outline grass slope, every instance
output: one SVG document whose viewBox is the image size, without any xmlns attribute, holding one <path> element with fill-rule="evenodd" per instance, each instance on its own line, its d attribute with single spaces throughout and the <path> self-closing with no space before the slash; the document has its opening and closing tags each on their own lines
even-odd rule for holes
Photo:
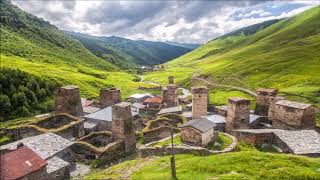
<svg viewBox="0 0 320 180">
<path fill-rule="evenodd" d="M 287 179 L 294 180 L 307 179 L 313 180 L 320 179 L 320 174 L 319 170 L 320 164 L 319 158 L 311 158 L 293 155 L 261 152 L 256 150 L 251 150 L 206 156 L 184 155 L 176 155 L 176 168 L 177 178 L 181 180 L 194 179 L 200 180 L 211 179 Z M 148 179 L 171 179 L 170 170 L 170 159 L 169 155 L 164 157 L 142 158 L 123 162 L 104 170 L 94 171 L 83 178 L 87 180 L 100 179 L 135 179 L 139 180 Z"/>
<path fill-rule="evenodd" d="M 88 97 L 96 97 L 100 88 L 111 86 L 119 87 L 122 91 L 124 97 L 135 91 L 140 84 L 133 81 L 136 77 L 125 72 L 121 72 L 112 64 L 94 55 L 79 42 L 49 23 L 23 11 L 6 0 L 1 0 L 1 54 L 1 67 L 7 67 L 21 70 L 35 75 L 53 80 L 61 85 L 74 84 L 80 87 L 81 95 Z"/>
<path fill-rule="evenodd" d="M 188 85 L 190 79 L 193 73 L 197 73 L 210 78 L 214 82 L 239 86 L 254 90 L 259 87 L 278 88 L 282 94 L 291 99 L 313 103 L 319 105 L 320 103 L 320 33 L 320 7 L 318 6 L 293 17 L 285 19 L 258 31 L 253 34 L 246 35 L 245 33 L 233 33 L 229 36 L 218 38 L 209 42 L 198 48 L 176 59 L 165 64 L 165 68 L 161 71 L 149 73 L 145 77 L 146 81 L 165 83 L 168 75 L 174 75 L 179 84 Z"/>
</svg>

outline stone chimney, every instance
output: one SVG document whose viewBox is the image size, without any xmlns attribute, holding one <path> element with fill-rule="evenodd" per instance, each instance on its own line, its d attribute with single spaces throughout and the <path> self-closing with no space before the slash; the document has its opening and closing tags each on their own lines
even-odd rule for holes
<svg viewBox="0 0 320 180">
<path fill-rule="evenodd" d="M 113 88 L 108 88 L 100 90 L 100 104 L 101 108 L 105 108 L 107 107 L 121 102 L 121 93 L 119 89 Z"/>
<path fill-rule="evenodd" d="M 229 105 L 226 120 L 226 128 L 227 132 L 229 132 L 235 129 L 248 129 L 249 127 L 250 115 L 250 111 L 249 107 L 250 103 L 250 100 L 244 98 L 236 97 L 232 97 L 234 98 L 229 98 Z"/>
<path fill-rule="evenodd" d="M 207 87 L 201 86 L 199 87 L 193 87 L 192 90 L 192 119 L 197 119 L 201 117 L 201 116 L 205 116 L 207 115 L 208 101 L 208 91 Z"/>
<path fill-rule="evenodd" d="M 78 87 L 73 85 L 69 85 L 69 86 L 60 87 L 56 93 L 55 96 L 55 114 L 64 113 L 66 113 L 75 116 L 82 116 L 83 114 L 83 109 L 81 101 L 80 93 Z"/>
<path fill-rule="evenodd" d="M 260 115 L 264 116 L 268 116 L 268 113 L 270 106 L 275 99 L 277 95 L 278 91 L 277 89 L 268 89 L 260 88 L 256 90 L 257 95 L 256 100 L 256 107 L 254 113 Z"/>
<path fill-rule="evenodd" d="M 136 147 L 136 142 L 133 124 L 133 121 L 131 109 L 131 104 L 127 102 L 122 102 L 112 106 L 112 134 L 114 139 L 117 140 L 123 140 L 125 144 L 125 149 L 126 153 L 134 151 Z"/>
</svg>

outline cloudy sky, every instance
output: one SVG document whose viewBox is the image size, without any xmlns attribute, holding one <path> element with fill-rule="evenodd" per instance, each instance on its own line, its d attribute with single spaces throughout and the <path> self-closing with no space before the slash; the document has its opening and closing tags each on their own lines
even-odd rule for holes
<svg viewBox="0 0 320 180">
<path fill-rule="evenodd" d="M 288 17 L 320 4 L 320 0 L 312 1 L 305 0 L 283 1 L 242 0 L 234 1 L 158 1 L 154 0 L 150 1 L 134 0 L 127 1 L 105 0 L 12 0 L 12 2 L 24 10 L 48 21 L 62 29 L 94 35 L 105 36 L 119 36 L 132 39 L 141 39 L 157 41 L 171 41 L 191 43 L 203 43 L 211 39 L 242 27 L 272 19 Z"/>
</svg>

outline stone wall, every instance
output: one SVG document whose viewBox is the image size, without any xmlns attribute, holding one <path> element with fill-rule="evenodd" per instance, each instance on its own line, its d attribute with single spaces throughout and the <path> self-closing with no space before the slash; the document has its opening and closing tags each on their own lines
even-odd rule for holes
<svg viewBox="0 0 320 180">
<path fill-rule="evenodd" d="M 275 137 L 273 132 L 268 130 L 264 132 L 260 131 L 262 132 L 238 131 L 233 131 L 232 134 L 233 135 L 237 138 L 238 141 L 243 141 L 247 143 L 257 145 L 259 146 L 265 143 L 274 143 L 274 141 Z"/>
<path fill-rule="evenodd" d="M 209 150 L 205 148 L 197 146 L 188 146 L 182 145 L 178 146 L 174 146 L 174 153 L 177 154 L 185 154 L 204 155 L 217 154 L 230 152 L 235 150 L 237 145 L 237 139 L 234 137 L 228 134 L 225 135 L 229 136 L 232 140 L 232 144 L 226 148 L 220 151 L 217 151 Z M 140 147 L 139 150 L 139 154 L 141 157 L 156 156 L 166 156 L 171 154 L 171 146 L 169 147 L 150 147 L 151 145 L 156 143 L 160 141 L 156 141 L 154 142 L 148 144 L 148 145 Z M 169 139 L 171 137 L 164 139 L 163 140 Z"/>
<path fill-rule="evenodd" d="M 202 117 L 200 116 L 205 116 L 207 115 L 208 101 L 208 89 L 205 87 L 195 87 L 193 88 L 192 89 L 192 118 L 195 119 Z"/>
<path fill-rule="evenodd" d="M 101 108 L 105 108 L 107 107 L 121 102 L 121 93 L 119 89 L 113 88 L 109 88 L 111 89 L 104 89 L 100 90 L 100 104 Z"/>
<path fill-rule="evenodd" d="M 171 128 L 166 126 L 165 127 L 161 127 L 145 131 L 143 131 L 143 135 L 144 143 L 147 143 L 158 140 L 168 137 L 171 135 Z M 176 128 L 174 128 L 174 132 L 180 132 L 180 130 Z"/>
<path fill-rule="evenodd" d="M 71 85 L 70 86 L 60 87 L 57 91 L 55 97 L 55 112 L 56 114 L 65 113 L 70 114 L 74 116 L 82 116 L 83 114 L 83 110 L 81 102 L 80 93 L 78 87 Z"/>
<path fill-rule="evenodd" d="M 269 108 L 272 103 L 275 99 L 277 95 L 278 91 L 277 89 L 265 89 L 259 88 L 261 89 L 257 89 L 256 94 L 257 92 L 256 101 L 256 107 L 254 113 L 259 115 L 266 116 L 268 115 Z"/>
<path fill-rule="evenodd" d="M 52 117 L 42 119 L 31 124 L 27 125 L 18 126 L 17 128 L 11 129 L 7 129 L 6 132 L 14 137 L 15 140 L 19 140 L 24 138 L 42 134 L 50 132 L 61 136 L 67 139 L 71 140 L 76 139 L 85 135 L 83 123 L 83 120 L 81 120 L 70 115 L 66 114 L 60 114 Z M 59 122 L 59 118 L 63 118 L 71 123 L 64 125 L 65 123 L 59 124 L 61 125 L 60 127 L 53 125 L 52 124 L 51 120 L 53 118 L 56 120 L 52 123 L 56 122 Z M 49 127 L 48 129 L 43 127 L 38 126 L 39 123 L 42 126 L 48 125 Z M 51 126 L 58 128 L 52 128 L 50 129 Z"/>
<path fill-rule="evenodd" d="M 93 145 L 83 141 L 76 141 L 72 147 L 72 150 L 76 153 L 77 157 L 79 160 L 84 159 L 98 159 L 111 162 L 111 161 L 116 160 L 122 157 L 126 154 L 125 149 L 125 145 L 124 141 L 120 140 L 111 143 L 104 147 L 99 147 L 101 148 L 96 147 Z"/>
<path fill-rule="evenodd" d="M 249 108 L 250 100 L 248 100 L 244 98 L 234 97 L 236 98 L 229 98 L 229 104 L 228 111 L 226 119 L 226 132 L 231 131 L 234 129 L 248 129 L 249 127 L 250 110 Z"/>
<path fill-rule="evenodd" d="M 130 103 L 126 102 L 122 102 L 112 106 L 112 132 L 114 139 L 119 140 L 123 140 L 125 144 L 126 153 L 130 152 L 135 150 L 136 146 L 136 141 L 132 116 L 131 107 Z"/>
<path fill-rule="evenodd" d="M 168 83 L 170 84 L 174 84 L 174 76 L 169 76 L 168 79 Z"/>
</svg>

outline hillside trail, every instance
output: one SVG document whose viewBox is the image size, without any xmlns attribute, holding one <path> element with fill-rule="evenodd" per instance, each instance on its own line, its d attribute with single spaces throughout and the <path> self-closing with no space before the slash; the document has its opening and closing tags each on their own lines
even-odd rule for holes
<svg viewBox="0 0 320 180">
<path fill-rule="evenodd" d="M 218 83 L 211 82 L 203 78 L 201 78 L 199 77 L 203 71 L 201 68 L 197 68 L 197 71 L 194 73 L 192 75 L 191 81 L 196 80 L 201 81 L 207 84 L 208 85 L 210 85 L 218 87 L 230 88 L 233 89 L 238 90 L 245 93 L 250 95 L 251 96 L 256 97 L 257 95 L 256 93 L 248 89 L 241 87 L 237 86 L 229 85 Z M 143 75 L 141 76 L 140 77 L 142 82 L 143 82 L 154 85 L 161 85 L 153 82 L 148 82 L 144 81 L 144 79 Z M 181 88 L 183 91 L 185 95 L 185 93 L 189 94 L 190 92 L 189 90 L 185 88 Z"/>
</svg>

